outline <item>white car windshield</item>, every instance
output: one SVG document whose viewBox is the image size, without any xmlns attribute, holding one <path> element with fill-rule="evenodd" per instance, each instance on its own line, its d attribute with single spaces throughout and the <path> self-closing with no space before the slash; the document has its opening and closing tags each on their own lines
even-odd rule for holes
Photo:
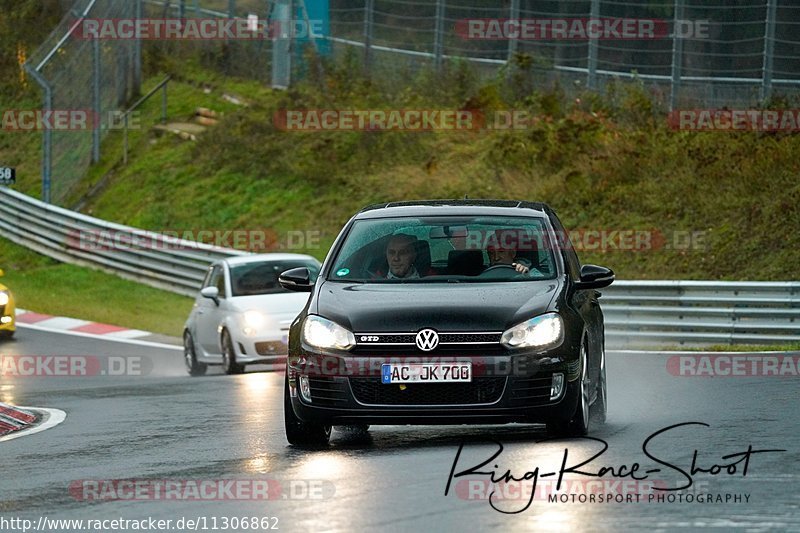
<svg viewBox="0 0 800 533">
<path fill-rule="evenodd" d="M 295 260 L 285 260 L 283 261 L 271 261 L 255 262 L 233 265 L 230 268 L 232 292 L 233 296 L 245 296 L 289 292 L 278 284 L 278 276 L 284 271 L 300 267 L 305 267 L 309 269 L 312 280 L 315 280 L 319 272 L 319 265 L 313 261 Z"/>
</svg>

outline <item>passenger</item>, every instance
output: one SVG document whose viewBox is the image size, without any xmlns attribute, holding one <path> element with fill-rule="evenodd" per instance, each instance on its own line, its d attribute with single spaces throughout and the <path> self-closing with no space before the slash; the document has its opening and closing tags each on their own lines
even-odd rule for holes
<svg viewBox="0 0 800 533">
<path fill-rule="evenodd" d="M 392 236 L 388 241 L 385 252 L 386 261 L 388 265 L 388 273 L 381 270 L 375 271 L 375 278 L 394 279 L 416 279 L 420 278 L 420 274 L 417 270 L 415 263 L 417 256 L 416 246 L 418 239 L 412 235 L 399 233 Z M 433 270 L 423 273 L 423 275 L 435 275 Z"/>
<path fill-rule="evenodd" d="M 389 268 L 389 272 L 385 275 L 386 279 L 416 279 L 420 277 L 414 264 L 416 257 L 416 248 L 415 250 L 416 237 L 406 234 L 396 234 L 388 241 L 386 249 L 386 258 Z"/>
</svg>

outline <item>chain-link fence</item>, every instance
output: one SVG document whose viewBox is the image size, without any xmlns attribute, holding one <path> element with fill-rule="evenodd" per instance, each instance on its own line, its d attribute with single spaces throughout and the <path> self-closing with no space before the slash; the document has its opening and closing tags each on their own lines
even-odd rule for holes
<svg viewBox="0 0 800 533">
<path fill-rule="evenodd" d="M 558 78 L 601 90 L 609 80 L 639 78 L 659 90 L 670 107 L 693 106 L 713 107 L 758 105 L 776 92 L 797 94 L 800 83 L 800 4 L 791 0 L 714 0 L 710 2 L 695 0 L 502 0 L 330 0 L 331 36 L 338 52 L 353 46 L 362 49 L 366 66 L 371 72 L 396 57 L 439 64 L 445 59 L 460 58 L 483 65 L 503 65 L 518 54 L 524 54 L 532 68 L 541 72 L 544 80 Z M 653 33 L 629 36 L 602 35 L 592 39 L 590 20 L 627 19 L 653 24 Z M 551 29 L 522 35 L 513 31 L 526 25 L 534 30 Z M 559 23 L 567 30 L 559 35 Z"/>
<path fill-rule="evenodd" d="M 800 4 L 792 0 L 711 0 L 519 0 L 78 0 L 53 34 L 28 61 L 26 68 L 43 88 L 45 109 L 90 109 L 103 120 L 110 110 L 121 109 L 141 85 L 142 41 L 133 39 L 98 40 L 74 39 L 73 32 L 81 17 L 100 19 L 155 18 L 252 19 L 268 21 L 278 15 L 287 19 L 321 19 L 325 41 L 315 41 L 322 52 L 336 57 L 347 51 L 363 54 L 364 68 L 375 77 L 405 64 L 438 66 L 456 58 L 492 72 L 510 63 L 525 66 L 542 85 L 559 79 L 563 86 L 604 90 L 610 80 L 637 78 L 650 85 L 666 107 L 743 107 L 761 104 L 777 93 L 800 96 Z M 205 63 L 227 74 L 254 78 L 281 88 L 304 66 L 300 60 L 301 41 L 273 39 L 178 40 L 145 42 L 145 48 L 174 59 L 199 54 Z M 100 142 L 108 127 L 105 123 L 91 131 L 44 131 L 43 197 L 58 204 L 100 155 Z M 621 19 L 628 20 L 643 33 L 616 33 Z"/>
<path fill-rule="evenodd" d="M 50 127 L 43 130 L 43 200 L 58 203 L 67 195 L 70 189 L 85 173 L 90 164 L 100 158 L 100 142 L 108 127 L 109 112 L 120 109 L 137 92 L 141 82 L 141 49 L 138 42 L 129 40 L 102 41 L 73 38 L 81 17 L 91 16 L 97 18 L 133 18 L 137 16 L 138 1 L 116 1 L 78 0 L 45 42 L 26 62 L 26 69 L 42 88 L 44 95 L 43 110 L 50 111 L 81 110 L 87 112 L 91 119 L 87 128 L 82 129 Z"/>
</svg>

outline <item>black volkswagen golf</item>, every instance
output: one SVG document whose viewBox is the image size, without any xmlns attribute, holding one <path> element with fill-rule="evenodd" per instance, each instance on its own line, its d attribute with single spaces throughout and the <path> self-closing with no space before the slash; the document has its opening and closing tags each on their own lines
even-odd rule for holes
<svg viewBox="0 0 800 533">
<path fill-rule="evenodd" d="M 288 442 L 297 445 L 325 445 L 329 440 L 332 426 L 347 426 L 350 431 L 364 431 L 376 424 L 414 424 L 545 423 L 553 435 L 586 435 L 590 419 L 603 423 L 607 406 L 603 316 L 598 302 L 599 290 L 615 280 L 612 270 L 594 265 L 581 265 L 564 228 L 547 204 L 499 200 L 448 200 L 380 204 L 364 208 L 345 225 L 330 251 L 314 284 L 304 267 L 283 272 L 279 282 L 289 290 L 312 292 L 308 304 L 291 325 L 284 397 L 285 425 Z"/>
</svg>

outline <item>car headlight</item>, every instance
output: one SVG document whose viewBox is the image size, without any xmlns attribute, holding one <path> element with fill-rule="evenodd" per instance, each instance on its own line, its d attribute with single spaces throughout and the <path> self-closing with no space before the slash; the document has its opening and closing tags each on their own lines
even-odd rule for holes
<svg viewBox="0 0 800 533">
<path fill-rule="evenodd" d="M 2 306 L 6 305 L 9 301 L 9 296 L 7 292 L 5 291 L 0 291 L 0 306 Z"/>
<path fill-rule="evenodd" d="M 254 310 L 249 310 L 244 313 L 244 320 L 245 324 L 251 328 L 255 329 L 259 329 L 263 327 L 266 322 L 266 318 L 264 314 L 258 311 Z"/>
<path fill-rule="evenodd" d="M 310 315 L 305 318 L 302 330 L 302 338 L 305 343 L 318 348 L 327 349 L 331 349 L 348 350 L 355 346 L 356 341 L 353 333 L 347 329 L 331 321 L 316 315 Z"/>
<path fill-rule="evenodd" d="M 563 320 L 557 313 L 547 313 L 525 321 L 510 328 L 503 333 L 501 337 L 501 344 L 508 348 L 521 348 L 525 347 L 544 348 L 554 347 L 562 342 L 564 329 Z"/>
</svg>

